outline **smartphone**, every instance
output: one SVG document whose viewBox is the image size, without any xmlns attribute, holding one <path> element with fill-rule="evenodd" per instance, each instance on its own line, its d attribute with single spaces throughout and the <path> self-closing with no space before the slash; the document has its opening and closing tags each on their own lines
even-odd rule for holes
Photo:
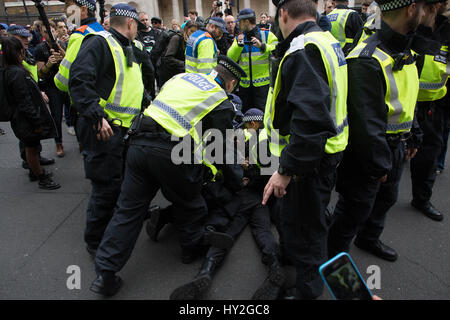
<svg viewBox="0 0 450 320">
<path fill-rule="evenodd" d="M 372 294 L 351 258 L 347 253 L 342 252 L 319 267 L 319 272 L 323 280 L 327 286 L 335 300 L 372 300 Z"/>
</svg>

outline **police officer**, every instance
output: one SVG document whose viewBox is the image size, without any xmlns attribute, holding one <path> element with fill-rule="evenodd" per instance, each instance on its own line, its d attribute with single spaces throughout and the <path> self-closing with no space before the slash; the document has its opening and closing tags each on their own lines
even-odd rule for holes
<svg viewBox="0 0 450 320">
<path fill-rule="evenodd" d="M 240 30 L 244 32 L 236 37 L 228 52 L 228 57 L 239 63 L 249 77 L 240 80 L 239 95 L 242 100 L 244 113 L 250 108 L 255 107 L 263 110 L 267 97 L 270 82 L 269 71 L 269 56 L 275 49 L 279 41 L 274 34 L 268 30 L 257 27 L 255 11 L 249 8 L 241 10 L 238 16 Z"/>
<path fill-rule="evenodd" d="M 273 155 L 279 157 L 279 168 L 271 177 L 264 190 L 263 205 L 273 193 L 279 199 L 280 241 L 283 262 L 294 265 L 297 271 L 296 286 L 290 297 L 304 299 L 314 299 L 322 294 L 323 283 L 318 273 L 318 268 L 326 259 L 327 226 L 325 220 L 325 213 L 334 185 L 336 168 L 341 158 L 341 154 L 347 144 L 348 133 L 346 104 L 347 92 L 347 67 L 344 55 L 339 44 L 329 32 L 324 32 L 316 23 L 316 8 L 312 0 L 274 0 L 274 4 L 278 6 L 277 19 L 285 40 L 279 44 L 277 51 L 282 59 L 278 69 L 274 87 L 270 89 L 266 107 L 264 121 L 268 136 L 270 150 Z"/>
<path fill-rule="evenodd" d="M 348 0 L 335 0 L 336 6 L 334 10 L 327 15 L 331 23 L 332 27 L 331 32 L 333 35 L 339 42 L 343 50 L 346 56 L 352 48 L 353 41 L 355 36 L 363 25 L 363 22 L 359 14 L 355 11 L 348 8 Z"/>
<path fill-rule="evenodd" d="M 226 24 L 224 20 L 218 17 L 214 17 L 209 19 L 206 27 L 206 31 L 200 30 L 193 33 L 189 38 L 186 45 L 186 73 L 201 73 L 205 74 L 210 73 L 217 63 L 217 57 L 219 53 L 217 48 L 216 41 L 221 39 L 224 33 L 227 33 Z"/>
<path fill-rule="evenodd" d="M 413 199 L 411 205 L 433 220 L 439 221 L 443 220 L 443 214 L 430 203 L 436 175 L 437 160 L 443 145 L 443 134 L 446 124 L 449 105 L 448 80 L 450 73 L 450 24 L 448 18 L 442 15 L 446 9 L 446 0 L 427 0 L 426 8 L 427 22 L 421 25 L 418 31 L 425 36 L 440 43 L 441 47 L 438 53 L 421 56 L 418 61 L 418 68 L 422 66 L 417 108 L 417 119 L 424 134 L 422 144 L 416 156 L 411 162 L 411 174 Z"/>
<path fill-rule="evenodd" d="M 172 154 L 180 154 L 180 146 L 198 145 L 202 140 L 202 132 L 198 133 L 196 127 L 201 124 L 204 131 L 213 128 L 223 131 L 232 128 L 232 122 L 235 112 L 234 107 L 228 99 L 227 93 L 231 93 L 244 73 L 240 67 L 227 57 L 219 58 L 218 66 L 208 75 L 197 73 L 185 73 L 177 75 L 165 84 L 158 96 L 133 125 L 134 134 L 131 139 L 127 157 L 125 176 L 116 210 L 99 247 L 95 260 L 97 277 L 90 287 L 92 291 L 105 295 L 113 295 L 120 289 L 121 279 L 116 274 L 129 259 L 146 217 L 148 208 L 160 187 L 163 194 L 174 206 L 173 222 L 179 233 L 179 239 L 182 250 L 182 257 L 202 254 L 206 244 L 211 244 L 220 248 L 229 248 L 232 244 L 229 236 L 215 232 L 205 232 L 204 223 L 207 212 L 206 204 L 201 194 L 203 182 L 203 167 L 197 160 L 191 158 L 192 152 L 183 151 L 182 158 L 189 158 L 184 162 L 172 158 Z M 184 138 L 181 143 L 174 140 L 173 137 Z"/>
<path fill-rule="evenodd" d="M 69 82 L 69 72 L 72 64 L 77 56 L 84 38 L 89 34 L 104 31 L 104 28 L 97 21 L 95 16 L 96 6 L 96 0 L 65 0 L 65 10 L 67 13 L 67 8 L 72 5 L 75 5 L 80 8 L 80 20 L 81 26 L 71 34 L 64 58 L 60 63 L 58 73 L 55 75 L 54 80 L 56 87 L 63 92 L 69 92 L 68 84 Z"/>
<path fill-rule="evenodd" d="M 70 69 L 69 88 L 73 104 L 79 113 L 79 119 L 77 123 L 77 131 L 82 144 L 86 178 L 90 179 L 92 184 L 92 191 L 87 210 L 87 223 L 84 236 L 89 254 L 93 254 L 100 243 L 105 229 L 112 215 L 120 190 L 125 153 L 124 137 L 134 116 L 140 113 L 142 106 L 149 104 L 144 97 L 144 88 L 140 63 L 134 54 L 133 41 L 136 35 L 139 22 L 136 10 L 127 4 L 118 4 L 112 7 L 110 14 L 111 32 L 104 31 L 91 34 L 85 37 L 78 54 Z"/>
<path fill-rule="evenodd" d="M 411 42 L 410 33 L 414 32 L 419 24 L 423 15 L 423 1 L 408 0 L 400 2 L 395 0 L 379 0 L 382 13 L 381 29 L 368 39 L 359 44 L 347 57 L 349 78 L 348 108 L 350 132 L 349 146 L 345 152 L 343 161 L 338 170 L 337 190 L 339 194 L 339 199 L 335 209 L 335 220 L 330 229 L 328 242 L 329 258 L 340 252 L 349 250 L 350 244 L 356 234 L 355 246 L 385 260 L 394 261 L 398 258 L 395 250 L 382 243 L 379 238 L 383 231 L 387 212 L 397 201 L 399 185 L 405 160 L 413 158 L 420 142 L 413 132 L 414 114 L 419 85 L 417 69 L 409 46 Z"/>
</svg>

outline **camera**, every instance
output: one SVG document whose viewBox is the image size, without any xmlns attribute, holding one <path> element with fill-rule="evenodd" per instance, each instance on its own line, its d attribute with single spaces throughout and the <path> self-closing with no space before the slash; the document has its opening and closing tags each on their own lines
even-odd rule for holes
<svg viewBox="0 0 450 320">
<path fill-rule="evenodd" d="M 221 7 L 223 5 L 222 1 L 217 1 L 216 3 L 217 7 Z"/>
</svg>

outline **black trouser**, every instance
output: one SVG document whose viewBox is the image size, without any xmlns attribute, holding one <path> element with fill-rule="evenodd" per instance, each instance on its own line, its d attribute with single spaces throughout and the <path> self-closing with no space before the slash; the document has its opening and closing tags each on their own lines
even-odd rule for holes
<svg viewBox="0 0 450 320">
<path fill-rule="evenodd" d="M 58 144 L 62 143 L 62 123 L 64 104 L 67 103 L 68 98 L 67 94 L 61 91 L 56 88 L 51 88 L 45 91 L 45 92 L 49 99 L 49 105 L 52 116 L 54 120 L 57 131 L 57 137 L 55 137 L 55 142 Z"/>
<path fill-rule="evenodd" d="M 287 189 L 287 193 L 279 202 L 280 228 L 280 247 L 283 260 L 286 264 L 293 264 L 297 270 L 296 284 L 297 294 L 304 299 L 315 299 L 323 293 L 323 284 L 318 271 L 319 266 L 327 260 L 327 234 L 326 211 L 336 179 L 336 168 L 341 158 L 341 154 L 324 156 L 317 173 L 291 181 Z"/>
<path fill-rule="evenodd" d="M 372 179 L 362 174 L 353 165 L 346 161 L 345 156 L 342 164 L 338 169 L 337 191 L 339 192 L 339 199 L 334 211 L 335 219 L 329 231 L 328 244 L 328 250 L 330 258 L 343 251 L 348 252 L 351 242 L 355 235 L 362 240 L 373 242 L 378 240 L 383 231 L 387 212 L 397 202 L 399 185 L 404 166 L 405 148 L 405 143 L 401 141 L 390 144 L 392 164 L 392 169 L 388 175 L 386 183 L 382 183 L 378 180 Z"/>
<path fill-rule="evenodd" d="M 126 132 L 125 128 L 115 126 L 111 126 L 114 134 L 109 140 L 105 142 L 97 140 L 96 135 L 92 128 L 93 124 L 89 124 L 84 118 L 79 118 L 77 125 L 80 140 L 84 148 L 82 153 L 84 160 L 85 177 L 91 181 L 92 189 L 87 211 L 87 216 L 86 227 L 84 235 L 85 242 L 92 248 L 97 248 L 101 241 L 105 230 L 112 216 L 118 198 L 123 177 L 123 169 L 126 149 L 123 139 Z"/>
<path fill-rule="evenodd" d="M 251 86 L 247 88 L 239 87 L 239 96 L 242 101 L 242 113 L 245 113 L 248 109 L 253 108 L 257 108 L 264 112 L 268 93 L 269 85 L 258 87 Z"/>
<path fill-rule="evenodd" d="M 124 180 L 121 189 L 120 196 L 117 203 L 117 208 L 106 230 L 95 259 L 97 273 L 100 274 L 106 271 L 119 272 L 129 259 L 146 217 L 149 206 L 160 187 L 165 198 L 173 203 L 173 209 L 172 220 L 178 231 L 181 247 L 188 250 L 197 250 L 203 247 L 204 221 L 207 214 L 206 204 L 201 194 L 203 166 L 186 164 L 174 165 L 171 159 L 171 148 L 165 149 L 146 144 L 153 139 L 158 139 L 158 134 L 146 133 L 144 137 L 134 139 L 128 150 Z"/>
<path fill-rule="evenodd" d="M 443 108 L 436 106 L 436 102 L 418 102 L 417 120 L 423 132 L 423 141 L 415 157 L 411 161 L 410 169 L 411 171 L 412 187 L 413 199 L 422 204 L 426 203 L 431 199 L 432 191 L 436 177 L 436 173 L 438 157 L 442 149 L 443 141 L 443 134 L 445 127 L 445 116 Z"/>
<path fill-rule="evenodd" d="M 246 188 L 245 188 L 238 194 L 242 201 L 239 210 L 234 217 L 228 219 L 229 223 L 223 231 L 231 236 L 235 241 L 244 230 L 249 223 L 256 243 L 262 254 L 262 261 L 266 264 L 271 261 L 273 257 L 279 258 L 279 246 L 272 232 L 272 227 L 269 207 L 261 205 L 262 199 L 262 193 Z M 229 250 L 211 247 L 206 254 L 206 258 L 213 258 L 218 266 L 222 263 Z M 208 222 L 214 221 L 214 219 L 208 219 Z"/>
</svg>

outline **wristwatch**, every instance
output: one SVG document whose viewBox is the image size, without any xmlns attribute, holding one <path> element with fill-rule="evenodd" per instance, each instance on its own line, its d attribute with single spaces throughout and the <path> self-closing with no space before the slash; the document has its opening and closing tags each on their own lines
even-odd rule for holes
<svg viewBox="0 0 450 320">
<path fill-rule="evenodd" d="M 279 174 L 283 176 L 290 176 L 290 177 L 294 176 L 294 173 L 285 168 L 281 166 L 279 166 L 278 171 Z"/>
</svg>

